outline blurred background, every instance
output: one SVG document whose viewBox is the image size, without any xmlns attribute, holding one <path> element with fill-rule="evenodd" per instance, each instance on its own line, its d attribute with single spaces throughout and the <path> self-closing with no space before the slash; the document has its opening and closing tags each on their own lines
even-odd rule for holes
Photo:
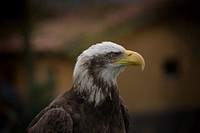
<svg viewBox="0 0 200 133">
<path fill-rule="evenodd" d="M 98 0 L 94 1 L 88 0 L 81 1 L 75 0 L 2 0 L 0 4 L 0 133 L 20 133 L 25 132 L 26 127 L 37 113 L 59 94 L 70 88 L 72 84 L 72 76 L 74 64 L 78 55 L 85 49 L 93 44 L 107 40 L 123 45 L 126 49 L 130 49 L 138 52 L 142 54 L 146 61 L 146 67 L 143 73 L 139 68 L 129 68 L 118 77 L 119 92 L 127 103 L 131 116 L 131 133 L 189 133 L 200 132 L 200 25 L 200 14 L 198 1 L 192 0 Z"/>
</svg>

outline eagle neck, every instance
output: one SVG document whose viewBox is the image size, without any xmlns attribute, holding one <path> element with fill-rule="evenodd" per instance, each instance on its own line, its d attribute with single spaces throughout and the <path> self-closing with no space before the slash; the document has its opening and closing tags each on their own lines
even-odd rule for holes
<svg viewBox="0 0 200 133">
<path fill-rule="evenodd" d="M 102 105 L 105 101 L 110 101 L 115 100 L 119 98 L 119 93 L 118 91 L 116 82 L 110 81 L 105 82 L 102 78 L 97 79 L 93 77 L 88 77 L 83 80 L 79 80 L 77 81 L 75 80 L 72 88 L 77 94 L 82 96 L 82 98 L 83 98 L 89 102 L 93 104 L 96 106 Z"/>
</svg>

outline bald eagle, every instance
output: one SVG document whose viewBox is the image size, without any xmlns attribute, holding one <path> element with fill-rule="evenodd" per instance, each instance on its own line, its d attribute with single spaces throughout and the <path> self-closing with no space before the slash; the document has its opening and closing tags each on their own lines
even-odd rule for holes
<svg viewBox="0 0 200 133">
<path fill-rule="evenodd" d="M 123 47 L 115 43 L 111 42 L 104 42 L 93 45 L 83 52 L 77 59 L 73 74 L 73 83 L 72 88 L 60 95 L 56 98 L 34 118 L 30 124 L 27 129 L 29 133 L 51 133 L 55 132 L 64 133 L 128 133 L 129 127 L 129 116 L 127 107 L 122 99 L 119 94 L 116 81 L 117 76 L 124 70 L 126 66 L 141 66 L 144 70 L 144 60 L 142 56 L 136 52 L 131 51 L 127 50 Z"/>
</svg>

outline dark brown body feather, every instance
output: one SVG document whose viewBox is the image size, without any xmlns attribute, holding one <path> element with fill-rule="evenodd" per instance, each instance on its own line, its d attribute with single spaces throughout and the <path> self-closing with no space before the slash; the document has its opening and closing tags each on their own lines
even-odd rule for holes
<svg viewBox="0 0 200 133">
<path fill-rule="evenodd" d="M 112 93 L 113 97 L 112 100 L 108 98 L 100 105 L 96 106 L 93 104 L 88 102 L 88 100 L 81 95 L 77 94 L 72 88 L 71 90 L 59 96 L 48 106 L 41 111 L 33 120 L 30 124 L 28 128 L 29 133 L 67 133 L 127 133 L 129 129 L 129 116 L 127 108 L 123 101 L 120 97 L 118 93 Z M 117 90 L 115 87 L 113 90 Z"/>
</svg>

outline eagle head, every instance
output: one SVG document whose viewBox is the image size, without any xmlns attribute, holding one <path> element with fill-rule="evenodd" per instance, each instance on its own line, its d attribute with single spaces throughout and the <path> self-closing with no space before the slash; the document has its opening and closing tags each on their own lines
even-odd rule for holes
<svg viewBox="0 0 200 133">
<path fill-rule="evenodd" d="M 119 74 L 124 70 L 126 66 L 141 66 L 142 69 L 144 69 L 145 63 L 143 57 L 139 54 L 130 50 L 127 50 L 123 47 L 122 46 L 112 42 L 101 42 L 103 43 L 98 43 L 94 45 L 93 45 L 84 51 L 80 55 L 77 59 L 77 61 L 74 69 L 73 76 L 74 81 L 73 86 L 79 94 L 83 94 L 89 102 L 96 104 L 94 105 L 98 105 L 101 103 L 107 98 L 112 99 L 112 90 L 117 91 L 117 86 L 116 79 Z"/>
</svg>

